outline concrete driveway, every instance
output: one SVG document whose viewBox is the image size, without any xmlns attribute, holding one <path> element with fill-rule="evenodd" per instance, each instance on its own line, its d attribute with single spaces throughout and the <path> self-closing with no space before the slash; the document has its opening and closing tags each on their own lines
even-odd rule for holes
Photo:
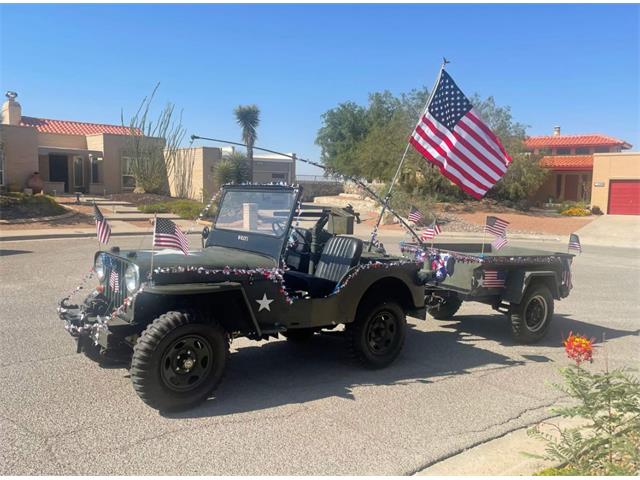
<svg viewBox="0 0 640 480">
<path fill-rule="evenodd" d="M 633 248 L 640 248 L 640 216 L 636 215 L 603 215 L 576 232 L 580 237 L 581 243 L 587 245 L 610 246 Z"/>
<path fill-rule="evenodd" d="M 561 396 L 548 383 L 557 379 L 557 368 L 567 364 L 560 341 L 571 331 L 601 339 L 605 333 L 610 364 L 639 367 L 640 263 L 636 250 L 590 247 L 574 263 L 574 293 L 556 306 L 556 317 L 547 338 L 538 345 L 524 346 L 513 344 L 505 317 L 493 313 L 487 305 L 465 304 L 453 321 L 411 320 L 405 349 L 395 364 L 382 371 L 366 371 L 350 362 L 339 335 L 321 335 L 307 348 L 297 348 L 285 341 L 257 342 L 234 341 L 227 376 L 213 398 L 200 407 L 176 415 L 163 415 L 145 406 L 134 394 L 126 368 L 102 368 L 74 350 L 74 344 L 55 315 L 55 304 L 89 268 L 96 241 L 90 239 L 35 241 L 0 243 L 0 474 L 411 474 L 434 462 L 485 441 L 550 416 L 549 409 Z M 115 243 L 128 248 L 148 247 L 149 238 L 116 238 Z M 603 348 L 598 347 L 593 368 L 602 368 Z M 566 249 L 566 245 L 544 245 L 549 249 Z M 197 246 L 199 238 L 193 235 L 190 243 Z"/>
</svg>

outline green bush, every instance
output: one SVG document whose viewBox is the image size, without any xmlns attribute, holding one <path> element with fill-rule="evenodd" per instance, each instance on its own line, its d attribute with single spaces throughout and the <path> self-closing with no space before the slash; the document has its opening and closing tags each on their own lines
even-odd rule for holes
<svg viewBox="0 0 640 480">
<path fill-rule="evenodd" d="M 175 200 L 157 203 L 153 204 L 141 205 L 137 208 L 144 213 L 173 213 L 184 219 L 193 219 L 198 216 L 204 207 L 203 203 L 192 200 L 180 199 L 179 200 Z"/>
<path fill-rule="evenodd" d="M 61 215 L 67 212 L 65 208 L 58 204 L 53 197 L 46 195 L 31 195 L 19 192 L 13 192 L 0 195 L 0 218 L 7 219 L 32 218 Z"/>
</svg>

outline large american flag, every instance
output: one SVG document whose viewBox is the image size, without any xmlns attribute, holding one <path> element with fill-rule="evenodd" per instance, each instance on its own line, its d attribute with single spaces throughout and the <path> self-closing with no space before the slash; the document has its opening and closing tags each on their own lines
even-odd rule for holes
<svg viewBox="0 0 640 480">
<path fill-rule="evenodd" d="M 94 203 L 94 215 L 96 224 L 96 228 L 97 236 L 99 243 L 105 244 L 109 241 L 111 234 L 111 229 L 106 219 L 101 212 L 98 207 Z"/>
<path fill-rule="evenodd" d="M 481 119 L 470 102 L 447 73 L 442 70 L 431 100 L 411 136 L 410 141 L 414 148 L 430 162 L 438 166 L 441 173 L 467 193 L 477 199 L 482 198 L 506 172 L 511 159 L 498 138 Z"/>
<path fill-rule="evenodd" d="M 188 255 L 189 247 L 188 239 L 175 223 L 168 219 L 164 218 L 156 218 L 155 223 L 153 242 L 153 245 L 157 247 L 171 248 L 181 250 L 186 255 Z"/>
</svg>

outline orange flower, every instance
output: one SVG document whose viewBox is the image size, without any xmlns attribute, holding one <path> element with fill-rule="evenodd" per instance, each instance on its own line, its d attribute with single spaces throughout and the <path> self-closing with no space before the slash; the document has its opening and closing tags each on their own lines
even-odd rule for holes
<svg viewBox="0 0 640 480">
<path fill-rule="evenodd" d="M 571 331 L 569 335 L 563 343 L 568 357 L 576 362 L 577 366 L 586 361 L 592 362 L 593 344 L 593 339 L 590 340 L 583 336 L 579 335 L 574 335 Z"/>
</svg>

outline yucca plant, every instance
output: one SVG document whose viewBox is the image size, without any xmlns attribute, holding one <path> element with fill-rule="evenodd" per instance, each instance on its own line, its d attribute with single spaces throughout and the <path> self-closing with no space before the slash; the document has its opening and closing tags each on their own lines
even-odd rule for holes
<svg viewBox="0 0 640 480">
<path fill-rule="evenodd" d="M 237 123 L 242 129 L 242 140 L 247 146 L 247 156 L 249 163 L 249 178 L 253 181 L 253 148 L 257 138 L 257 128 L 260 122 L 260 110 L 256 105 L 252 104 L 253 105 L 239 105 L 234 111 Z"/>
</svg>

